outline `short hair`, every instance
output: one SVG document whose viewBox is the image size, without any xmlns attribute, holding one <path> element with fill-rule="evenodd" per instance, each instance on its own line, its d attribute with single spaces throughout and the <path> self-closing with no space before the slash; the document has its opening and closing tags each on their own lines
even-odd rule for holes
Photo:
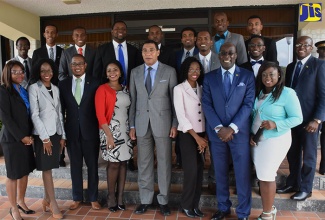
<svg viewBox="0 0 325 220">
<path fill-rule="evenodd" d="M 123 70 L 123 68 L 121 64 L 118 60 L 111 60 L 113 61 L 109 61 L 105 66 L 105 76 L 106 74 L 107 68 L 110 64 L 114 64 L 118 67 L 121 74 L 121 76 L 118 81 L 121 85 L 124 82 L 125 78 L 125 74 Z M 107 77 L 107 82 L 109 82 L 109 80 Z"/>
<path fill-rule="evenodd" d="M 159 49 L 157 42 L 156 42 L 152 40 L 146 40 L 143 44 L 143 45 L 148 44 L 154 44 L 156 49 L 156 50 L 160 50 Z M 142 47 L 143 47 L 143 46 L 142 45 Z"/>
<path fill-rule="evenodd" d="M 202 30 L 198 32 L 197 33 L 197 37 L 199 33 L 206 32 L 209 34 L 211 40 L 212 38 L 211 33 L 207 30 Z"/>
<path fill-rule="evenodd" d="M 33 68 L 32 72 L 32 76 L 29 84 L 37 83 L 36 82 L 41 79 L 40 74 L 41 76 L 41 66 L 46 63 L 49 64 L 52 70 L 53 74 L 51 81 L 58 78 L 58 68 L 57 66 L 52 59 L 47 58 L 43 58 L 39 60 Z"/>
<path fill-rule="evenodd" d="M 56 25 L 52 24 L 47 24 L 46 26 L 45 24 L 44 31 L 45 32 L 46 27 L 51 26 L 55 27 L 56 31 L 56 33 L 58 33 L 58 29 Z"/>
<path fill-rule="evenodd" d="M 248 44 L 250 44 L 252 39 L 257 38 L 261 39 L 263 42 L 264 45 L 265 43 L 265 41 L 263 36 L 257 35 L 252 35 L 248 41 Z"/>
<path fill-rule="evenodd" d="M 86 28 L 82 26 L 76 26 L 74 29 L 73 27 L 72 34 L 75 30 L 80 29 L 81 29 L 85 31 L 85 33 L 87 33 Z"/>
<path fill-rule="evenodd" d="M 14 89 L 12 85 L 12 76 L 11 71 L 14 66 L 19 66 L 24 72 L 25 70 L 24 65 L 18 61 L 14 60 L 11 60 L 6 63 L 2 72 L 1 81 L 1 85 L 4 85 L 7 90 L 12 94 L 13 94 Z"/>
<path fill-rule="evenodd" d="M 85 57 L 83 55 L 79 54 L 74 54 L 71 59 L 72 62 L 72 59 L 78 57 L 82 58 L 85 63 L 86 63 Z"/>
<path fill-rule="evenodd" d="M 185 59 L 181 65 L 180 72 L 179 84 L 180 83 L 181 83 L 188 79 L 188 74 L 190 67 L 191 64 L 194 63 L 198 63 L 198 64 L 200 67 L 200 75 L 197 80 L 198 84 L 201 85 L 202 85 L 204 76 L 204 70 L 202 65 L 201 62 L 194 57 L 189 57 Z"/>
<path fill-rule="evenodd" d="M 116 24 L 119 23 L 123 23 L 127 28 L 127 25 L 124 21 L 120 20 L 118 20 L 114 22 L 111 29 L 113 30 Z"/>
<path fill-rule="evenodd" d="M 149 30 L 154 27 L 155 27 L 159 28 L 160 31 L 162 32 L 162 31 L 161 27 L 160 27 L 157 25 L 151 25 L 149 28 Z"/>
<path fill-rule="evenodd" d="M 247 24 L 250 19 L 254 19 L 258 18 L 261 22 L 262 25 L 263 23 L 263 22 L 260 16 L 256 15 L 251 15 L 247 20 Z"/>
<path fill-rule="evenodd" d="M 29 47 L 30 45 L 30 40 L 29 42 L 28 38 L 24 37 L 24 36 L 20 37 L 16 40 L 16 46 L 18 46 L 18 42 L 21 40 L 27 41 Z"/>
<path fill-rule="evenodd" d="M 272 92 L 272 96 L 273 102 L 277 101 L 279 98 L 282 92 L 285 85 L 285 76 L 284 72 L 280 66 L 275 62 L 271 62 L 265 61 L 265 63 L 264 61 L 259 69 L 256 79 L 256 97 L 258 97 L 261 91 L 264 91 L 265 93 L 265 86 L 262 81 L 262 73 L 267 69 L 271 67 L 277 69 L 278 72 L 280 77 L 279 78 L 274 90 Z"/>
<path fill-rule="evenodd" d="M 196 38 L 197 35 L 195 29 L 191 27 L 186 27 L 182 29 L 181 32 L 181 37 L 182 39 L 183 32 L 188 31 L 194 32 L 193 33 Z"/>
</svg>

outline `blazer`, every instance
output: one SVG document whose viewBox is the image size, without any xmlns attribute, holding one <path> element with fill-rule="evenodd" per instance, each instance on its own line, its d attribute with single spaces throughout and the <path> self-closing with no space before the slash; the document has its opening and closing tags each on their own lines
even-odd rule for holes
<svg viewBox="0 0 325 220">
<path fill-rule="evenodd" d="M 175 55 L 172 49 L 169 48 L 163 45 L 161 45 L 160 50 L 160 54 L 158 58 L 158 59 L 160 62 L 170 66 L 174 68 L 176 68 L 176 62 Z"/>
<path fill-rule="evenodd" d="M 2 84 L 0 87 L 0 119 L 2 123 L 2 128 L 0 134 L 0 143 L 7 142 L 7 143 L 14 142 L 18 142 L 26 136 L 30 136 L 32 131 L 32 123 L 28 114 L 26 106 L 23 100 L 15 89 L 11 94 Z"/>
<path fill-rule="evenodd" d="M 258 111 L 261 119 L 262 120 L 269 120 L 274 121 L 276 125 L 276 129 L 269 130 L 263 129 L 263 136 L 266 138 L 277 137 L 282 135 L 289 131 L 292 128 L 302 123 L 302 113 L 298 97 L 293 89 L 286 87 L 285 86 L 278 100 L 274 102 L 273 97 L 271 94 L 265 99 L 259 108 L 257 108 L 258 98 L 255 99 L 254 107 L 252 115 L 252 121 L 254 121 Z"/>
<path fill-rule="evenodd" d="M 236 64 L 239 65 L 243 63 L 247 62 L 247 54 L 244 39 L 242 35 L 234 33 L 231 33 L 228 29 L 228 33 L 226 37 L 225 42 L 229 42 L 235 45 L 237 53 L 237 57 Z M 211 50 L 216 53 L 217 53 L 214 45 L 215 43 L 215 39 L 213 36 L 213 45 Z"/>
<path fill-rule="evenodd" d="M 145 66 L 144 64 L 137 67 L 132 70 L 130 80 L 130 89 L 131 103 L 129 111 L 129 121 L 130 127 L 135 127 L 137 136 L 143 137 L 146 133 L 148 129 L 149 121 L 154 135 L 158 137 L 168 137 L 172 126 L 177 128 L 177 121 L 173 103 L 173 89 L 177 82 L 175 69 L 159 62 L 153 87 L 151 92 L 148 96 L 144 81 Z"/>
<path fill-rule="evenodd" d="M 182 47 L 182 49 L 178 51 L 175 53 L 176 59 L 176 70 L 179 75 L 181 67 L 182 62 L 182 58 L 184 53 L 184 49 Z M 193 56 L 199 53 L 199 50 L 196 46 L 194 49 Z"/>
<path fill-rule="evenodd" d="M 32 75 L 32 60 L 29 56 L 27 59 L 27 63 L 29 70 L 30 74 L 28 79 L 26 74 L 25 73 L 24 80 L 21 84 L 21 86 L 22 86 L 26 89 L 28 85 Z M 18 56 L 13 57 L 15 58 L 10 59 L 10 61 L 13 60 L 21 62 L 20 61 L 19 59 Z M 23 65 L 25 64 L 23 63 L 22 63 Z"/>
<path fill-rule="evenodd" d="M 196 86 L 197 90 L 196 94 L 193 89 L 187 80 L 182 83 L 174 87 L 174 104 L 178 122 L 178 130 L 185 133 L 192 128 L 195 132 L 205 132 L 205 120 L 202 108 L 201 100 L 202 94 L 202 87 L 197 84 Z"/>
<path fill-rule="evenodd" d="M 62 111 L 65 121 L 64 126 L 66 133 L 67 140 L 71 140 L 75 141 L 82 137 L 85 140 L 93 140 L 99 138 L 99 130 L 98 121 L 96 116 L 95 105 L 95 95 L 96 91 L 100 84 L 99 80 L 91 76 L 86 74 L 83 94 L 81 100 L 80 105 L 78 105 L 73 95 L 72 90 L 72 83 L 73 77 L 70 76 L 60 82 L 59 86 Z"/>
<path fill-rule="evenodd" d="M 117 60 L 115 53 L 114 46 L 112 42 L 109 42 L 98 47 L 95 57 L 94 63 L 93 76 L 101 80 L 102 83 L 107 82 L 106 72 L 105 67 L 107 64 L 113 60 Z M 128 43 L 127 42 L 128 62 L 127 83 L 128 85 L 129 83 L 131 70 L 137 66 L 143 63 L 142 57 L 138 49 L 130 44 Z"/>
<path fill-rule="evenodd" d="M 69 76 L 72 76 L 73 74 L 70 65 L 72 58 L 75 54 L 79 54 L 78 53 L 74 44 L 73 46 L 63 50 L 62 55 L 60 59 L 59 70 L 59 75 L 58 77 L 60 81 L 61 81 Z M 89 46 L 87 45 L 85 49 L 85 57 L 84 55 L 87 65 L 87 67 L 85 71 L 88 75 L 92 75 L 93 73 L 93 68 L 96 51 Z"/>
<path fill-rule="evenodd" d="M 65 135 L 61 105 L 60 101 L 59 90 L 56 86 L 52 84 L 51 86 L 53 97 L 52 97 L 43 83 L 40 80 L 35 83 L 29 86 L 28 90 L 29 96 L 31 116 L 32 121 L 34 126 L 33 133 L 35 135 L 39 135 L 41 140 L 47 139 L 55 134 L 62 135 L 62 139 L 66 139 Z"/>
<path fill-rule="evenodd" d="M 220 67 L 221 66 L 220 61 L 218 56 L 215 52 L 211 51 L 210 66 L 210 71 L 212 71 Z M 200 58 L 199 53 L 193 56 L 195 57 L 195 58 L 201 62 Z"/>
<path fill-rule="evenodd" d="M 228 97 L 227 98 L 223 86 L 222 73 L 221 68 L 205 74 L 204 79 L 202 101 L 203 109 L 206 119 L 206 132 L 208 133 L 210 141 L 218 142 L 218 143 L 222 142 L 216 135 L 215 129 L 218 125 L 222 125 L 226 127 L 233 123 L 237 126 L 239 131 L 234 136 L 233 143 L 246 143 L 249 141 L 250 125 L 250 117 L 255 97 L 255 78 L 253 73 L 237 66 L 235 68 L 234 76 Z"/>
<path fill-rule="evenodd" d="M 310 56 L 300 73 L 297 84 L 295 90 L 299 99 L 302 111 L 303 117 L 303 122 L 308 123 L 314 119 L 318 119 L 324 122 L 325 118 L 325 70 L 325 61 L 316 58 L 312 56 Z M 295 61 L 287 66 L 286 73 L 286 77 L 285 82 L 287 87 L 291 87 L 292 77 L 294 73 L 294 69 L 297 61 Z"/>
<path fill-rule="evenodd" d="M 276 43 L 273 39 L 265 37 L 262 38 L 264 39 L 265 51 L 264 50 L 263 55 L 264 59 L 270 61 L 278 63 L 277 58 L 277 52 Z M 249 40 L 246 40 L 245 42 L 246 52 L 247 50 L 247 55 L 248 61 L 250 57 L 248 53 L 248 44 Z"/>
</svg>

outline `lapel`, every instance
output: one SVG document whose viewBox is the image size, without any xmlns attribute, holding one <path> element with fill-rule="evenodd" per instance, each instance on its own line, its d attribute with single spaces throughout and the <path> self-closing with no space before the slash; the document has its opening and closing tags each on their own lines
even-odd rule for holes
<svg viewBox="0 0 325 220">
<path fill-rule="evenodd" d="M 310 57 L 306 62 L 302 69 L 300 74 L 299 77 L 300 78 L 302 79 L 304 76 L 308 74 L 310 68 L 313 68 L 313 66 L 311 65 L 313 57 L 311 55 Z M 298 80 L 298 84 L 299 82 L 301 80 Z M 312 70 L 311 72 L 313 72 Z"/>
<path fill-rule="evenodd" d="M 238 84 L 238 82 L 240 75 L 240 70 L 238 66 L 237 67 L 236 65 L 235 70 L 232 83 L 231 86 L 229 94 L 229 96 L 230 98 L 235 89 Z"/>
<path fill-rule="evenodd" d="M 90 89 L 91 85 L 91 80 L 85 72 L 86 76 L 85 77 L 84 87 L 83 94 L 81 98 L 80 105 L 82 104 L 82 103 L 87 97 L 89 93 L 88 90 Z"/>
<path fill-rule="evenodd" d="M 163 67 L 159 61 L 158 65 L 158 69 L 157 69 L 155 78 L 153 87 L 151 93 L 150 92 L 149 97 L 154 91 L 161 80 L 164 74 L 163 73 L 164 68 Z"/>
<path fill-rule="evenodd" d="M 222 73 L 221 68 L 218 68 L 216 72 L 216 80 L 211 80 L 211 88 L 220 89 L 218 90 L 221 90 L 217 92 L 215 93 L 220 93 L 220 91 L 221 91 L 222 95 L 224 98 L 225 101 L 227 99 L 224 89 L 223 84 Z"/>
<path fill-rule="evenodd" d="M 226 37 L 225 42 L 231 42 L 231 33 L 228 29 L 228 33 Z"/>
<path fill-rule="evenodd" d="M 197 94 L 196 94 L 191 86 L 188 82 L 187 79 L 186 81 L 182 83 L 184 89 L 187 94 L 198 101 L 201 102 L 200 100 L 201 96 L 201 94 L 198 83 L 196 81 Z"/>
<path fill-rule="evenodd" d="M 140 89 L 143 91 L 141 92 L 147 94 L 147 91 L 145 87 L 145 81 L 144 83 L 145 77 L 144 79 L 145 68 L 145 64 L 141 64 L 143 65 L 140 65 L 137 72 L 135 72 L 136 74 L 135 78 L 134 76 L 136 82 L 137 81 L 141 84 L 139 85 L 143 85 L 144 86 L 139 86 L 141 87 L 136 89 Z"/>
<path fill-rule="evenodd" d="M 216 53 L 212 51 L 211 51 L 210 66 L 210 71 L 212 71 L 218 68 L 219 66 L 220 68 L 220 62 L 218 57 Z"/>
<path fill-rule="evenodd" d="M 54 87 L 51 83 L 51 86 L 53 95 L 53 99 L 50 94 L 46 88 L 40 80 L 36 82 L 38 83 L 37 84 L 41 93 L 43 94 L 46 99 L 50 101 L 53 106 L 55 106 L 54 99 L 54 94 L 53 90 L 54 91 L 53 87 Z"/>
</svg>

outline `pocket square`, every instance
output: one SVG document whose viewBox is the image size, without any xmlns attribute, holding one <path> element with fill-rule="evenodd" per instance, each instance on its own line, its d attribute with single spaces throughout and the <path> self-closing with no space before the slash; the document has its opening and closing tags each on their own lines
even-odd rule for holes
<svg viewBox="0 0 325 220">
<path fill-rule="evenodd" d="M 158 82 L 164 82 L 168 80 L 166 80 L 161 80 Z"/>
<path fill-rule="evenodd" d="M 241 86 L 245 86 L 245 83 L 241 82 L 236 86 L 240 87 Z"/>
</svg>

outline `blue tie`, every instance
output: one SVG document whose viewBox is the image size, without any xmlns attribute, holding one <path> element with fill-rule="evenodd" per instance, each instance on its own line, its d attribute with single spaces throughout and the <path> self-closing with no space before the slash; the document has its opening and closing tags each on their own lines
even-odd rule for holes
<svg viewBox="0 0 325 220">
<path fill-rule="evenodd" d="M 298 80 L 302 65 L 301 61 L 298 61 L 296 67 L 294 75 L 291 86 L 294 90 L 297 84 Z"/>
<path fill-rule="evenodd" d="M 226 96 L 228 97 L 231 86 L 230 76 L 230 72 L 228 71 L 227 70 L 224 74 L 224 81 L 223 83 Z"/>
<path fill-rule="evenodd" d="M 122 48 L 122 44 L 117 45 L 119 46 L 118 53 L 118 59 L 122 67 L 124 74 L 124 80 L 123 85 L 127 85 L 126 84 L 127 75 L 125 65 L 124 54 Z"/>
</svg>

